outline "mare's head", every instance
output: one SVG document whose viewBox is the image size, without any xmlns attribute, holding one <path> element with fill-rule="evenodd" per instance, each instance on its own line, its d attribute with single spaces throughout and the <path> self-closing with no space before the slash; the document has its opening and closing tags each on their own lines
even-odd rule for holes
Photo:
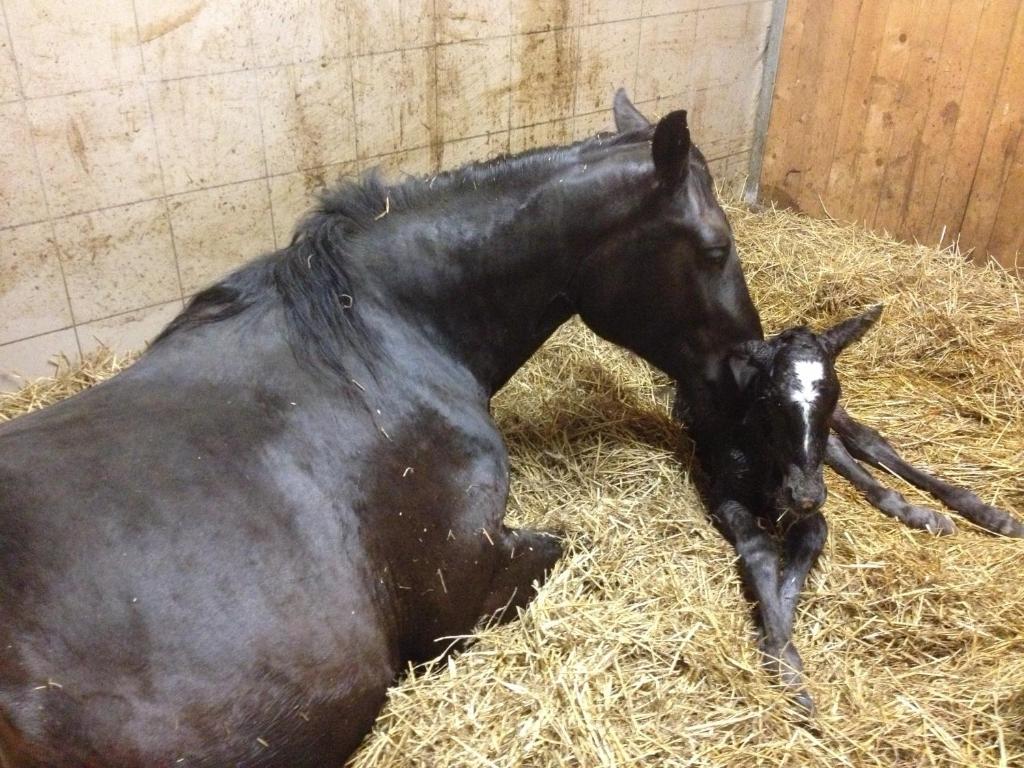
<svg viewBox="0 0 1024 768">
<path fill-rule="evenodd" d="M 636 182 L 628 199 L 616 200 L 622 189 L 608 190 L 609 206 L 622 206 L 629 214 L 619 217 L 620 228 L 610 233 L 584 261 L 575 280 L 575 306 L 584 321 L 601 336 L 634 351 L 677 379 L 717 375 L 721 358 L 734 343 L 763 337 L 759 318 L 748 293 L 729 223 L 717 197 L 706 159 L 691 142 L 685 111 L 671 112 L 654 125 L 638 111 L 620 89 L 612 105 L 619 139 L 610 142 L 619 152 L 602 155 L 597 147 L 591 164 L 617 164 L 607 176 L 629 174 Z M 693 361 L 697 361 L 698 371 L 691 370 Z"/>
<path fill-rule="evenodd" d="M 739 391 L 744 423 L 751 431 L 750 440 L 760 458 L 764 459 L 774 480 L 775 503 L 779 510 L 799 516 L 816 512 L 825 501 L 826 491 L 822 471 L 830 420 L 840 394 L 840 385 L 834 366 L 836 358 L 849 345 L 863 336 L 881 314 L 881 306 L 876 306 L 819 334 L 804 327 L 788 329 L 766 340 L 745 342 L 733 348 L 728 358 L 728 365 Z"/>
</svg>

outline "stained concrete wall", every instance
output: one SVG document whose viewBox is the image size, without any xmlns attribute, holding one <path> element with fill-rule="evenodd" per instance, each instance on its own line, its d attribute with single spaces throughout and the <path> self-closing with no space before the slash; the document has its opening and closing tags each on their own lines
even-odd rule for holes
<svg viewBox="0 0 1024 768">
<path fill-rule="evenodd" d="M 423 173 L 500 153 L 567 141 L 611 127 L 609 105 L 614 88 L 624 85 L 651 116 L 679 107 L 689 108 L 695 136 L 720 178 L 745 173 L 753 138 L 754 117 L 771 2 L 742 0 L 347 0 L 92 0 L 0 0 L 0 387 L 16 387 L 20 376 L 44 375 L 56 353 L 72 359 L 102 344 L 125 350 L 141 347 L 203 286 L 259 252 L 283 245 L 316 188 L 377 163 L 392 172 Z"/>
</svg>

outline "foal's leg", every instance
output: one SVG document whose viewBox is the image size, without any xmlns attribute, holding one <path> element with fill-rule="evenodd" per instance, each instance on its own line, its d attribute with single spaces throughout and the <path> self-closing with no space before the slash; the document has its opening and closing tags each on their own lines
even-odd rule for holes
<svg viewBox="0 0 1024 768">
<path fill-rule="evenodd" d="M 722 503 L 716 508 L 713 518 L 721 531 L 733 545 L 739 557 L 741 572 L 757 603 L 761 646 L 765 666 L 795 693 L 796 701 L 807 710 L 814 709 L 809 695 L 803 688 L 802 661 L 791 641 L 793 610 L 787 607 L 781 596 L 780 585 L 780 560 L 779 553 L 771 534 L 759 525 L 759 521 L 751 512 L 738 502 L 730 500 Z"/>
<path fill-rule="evenodd" d="M 483 617 L 491 617 L 500 624 L 516 619 L 516 608 L 525 608 L 536 594 L 537 588 L 544 583 L 548 574 L 562 554 L 563 547 L 560 539 L 554 534 L 526 529 L 513 530 L 502 526 L 497 536 L 493 536 L 498 558 L 490 591 L 485 599 L 482 612 Z"/>
<path fill-rule="evenodd" d="M 810 571 L 816 562 L 826 542 L 828 529 L 824 516 L 819 512 L 793 522 L 784 534 L 783 549 L 784 564 L 780 589 L 780 596 L 785 614 L 790 622 L 789 631 L 792 632 L 792 624 L 795 618 L 796 605 Z"/>
<path fill-rule="evenodd" d="M 845 446 L 853 456 L 876 467 L 887 469 L 928 493 L 970 521 L 987 530 L 1008 536 L 1024 538 L 1024 524 L 1016 520 L 1007 513 L 984 502 L 970 490 L 947 483 L 910 465 L 900 457 L 889 443 L 876 431 L 855 421 L 842 407 L 837 406 L 832 417 L 832 425 Z"/>
<path fill-rule="evenodd" d="M 929 508 L 910 504 L 900 493 L 885 486 L 878 481 L 849 454 L 838 437 L 830 434 L 826 449 L 826 463 L 847 480 L 874 506 L 885 514 L 898 520 L 910 527 L 925 530 L 932 533 L 950 534 L 955 532 L 956 526 L 947 516 Z"/>
</svg>

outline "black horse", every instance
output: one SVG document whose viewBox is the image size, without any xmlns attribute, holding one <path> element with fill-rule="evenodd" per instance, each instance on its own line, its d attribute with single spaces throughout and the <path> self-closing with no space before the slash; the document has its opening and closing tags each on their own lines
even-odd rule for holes
<svg viewBox="0 0 1024 768">
<path fill-rule="evenodd" d="M 444 650 L 437 638 L 468 633 L 480 618 L 525 605 L 561 552 L 557 538 L 503 526 L 508 481 L 507 452 L 487 410 L 490 397 L 560 324 L 577 312 L 597 333 L 632 350 L 682 383 L 699 442 L 740 438 L 728 384 L 732 351 L 763 339 L 724 213 L 717 203 L 706 163 L 690 140 L 683 111 L 650 126 L 620 92 L 614 105 L 620 133 L 467 167 L 449 174 L 388 187 L 373 176 L 328 193 L 288 247 L 253 263 L 196 296 L 132 369 L 78 396 L 0 427 L 0 766 L 310 766 L 341 762 L 365 735 L 400 669 Z"/>
<path fill-rule="evenodd" d="M 260 259 L 199 294 L 132 368 L 88 392 L 0 427 L 0 765 L 13 766 L 338 765 L 367 732 L 399 671 L 444 649 L 437 638 L 467 633 L 484 616 L 527 602 L 561 552 L 557 538 L 503 526 L 509 477 L 506 450 L 488 411 L 489 398 L 562 322 L 577 312 L 591 328 L 681 379 L 683 357 L 704 360 L 760 329 L 705 160 L 691 145 L 684 112 L 673 112 L 656 125 L 473 166 L 389 187 L 373 177 L 333 189 L 285 249 Z"/>
</svg>

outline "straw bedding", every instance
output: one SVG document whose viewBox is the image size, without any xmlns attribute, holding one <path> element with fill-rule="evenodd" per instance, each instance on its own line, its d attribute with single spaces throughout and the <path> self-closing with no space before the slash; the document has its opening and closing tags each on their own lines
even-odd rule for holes
<svg viewBox="0 0 1024 768">
<path fill-rule="evenodd" d="M 1024 542 L 984 535 L 961 520 L 958 534 L 942 539 L 904 528 L 869 507 L 842 479 L 828 475 L 830 540 L 802 600 L 795 635 L 820 712 L 810 723 L 798 716 L 760 668 L 748 607 L 741 596 L 732 550 L 709 526 L 690 480 L 690 458 L 668 416 L 669 390 L 663 376 L 574 323 L 562 328 L 495 400 L 494 411 L 510 447 L 513 476 L 509 523 L 565 530 L 568 553 L 521 621 L 481 630 L 469 651 L 427 670 L 416 670 L 393 690 L 374 731 L 351 766 L 485 766 L 1024 765 Z M 805 320 L 818 327 L 880 300 L 887 305 L 881 324 L 839 361 L 845 403 L 854 415 L 884 432 L 910 461 L 973 488 L 985 499 L 1024 517 L 1024 285 L 996 272 L 966 265 L 957 253 L 897 244 L 860 230 L 774 211 L 755 213 L 728 206 L 750 286 L 770 332 Z M 126 364 L 109 354 L 0 401 L 0 420 L 66 396 Z M 913 502 L 926 502 L 919 493 L 890 478 Z"/>
</svg>

